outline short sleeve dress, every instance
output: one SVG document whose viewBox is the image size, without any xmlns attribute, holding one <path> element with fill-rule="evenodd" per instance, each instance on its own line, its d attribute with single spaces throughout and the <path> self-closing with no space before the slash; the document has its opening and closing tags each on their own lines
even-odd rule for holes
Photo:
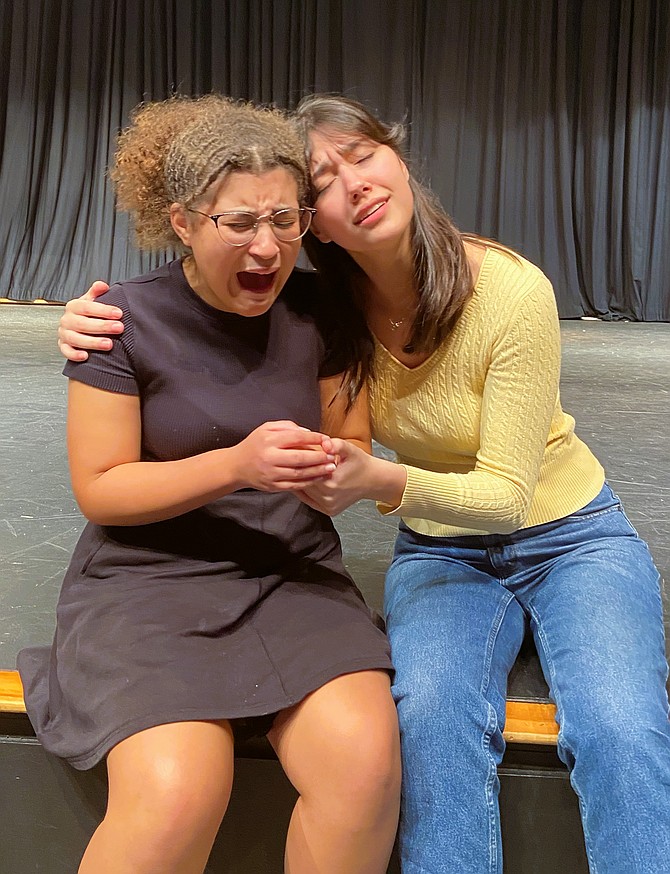
<svg viewBox="0 0 670 874">
<path fill-rule="evenodd" d="M 242 489 L 190 512 L 162 522 L 121 528 L 87 524 L 75 549 L 59 598 L 53 646 L 24 649 L 17 657 L 29 715 L 43 747 L 81 769 L 93 767 L 118 741 L 154 725 L 185 720 L 246 719 L 284 710 L 338 675 L 369 669 L 392 671 L 387 638 L 373 621 L 364 600 L 343 566 L 339 539 L 330 519 L 306 506 L 291 494 Z M 294 273 L 269 313 L 251 319 L 217 310 L 203 302 L 187 284 L 180 261 L 174 261 L 144 276 L 112 287 L 103 300 L 123 309 L 125 329 L 110 353 L 93 353 L 86 362 L 66 365 L 65 375 L 104 390 L 140 396 L 142 408 L 142 460 L 156 462 L 177 459 L 236 444 L 263 422 L 284 419 L 318 431 L 320 422 L 319 378 L 323 375 L 327 349 L 310 310 L 311 278 Z M 114 440 L 114 421 L 109 422 L 109 439 Z"/>
</svg>

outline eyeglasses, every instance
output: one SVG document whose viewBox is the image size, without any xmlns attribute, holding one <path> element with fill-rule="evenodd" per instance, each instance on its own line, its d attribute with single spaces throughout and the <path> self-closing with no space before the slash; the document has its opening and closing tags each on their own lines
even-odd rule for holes
<svg viewBox="0 0 670 874">
<path fill-rule="evenodd" d="M 254 238 L 261 222 L 267 221 L 271 227 L 276 238 L 283 242 L 290 242 L 300 239 L 308 230 L 316 209 L 308 207 L 280 209 L 265 215 L 257 216 L 252 213 L 242 212 L 226 212 L 214 215 L 210 215 L 195 209 L 187 207 L 188 211 L 199 214 L 213 221 L 223 242 L 229 245 L 239 247 L 249 244 Z"/>
</svg>

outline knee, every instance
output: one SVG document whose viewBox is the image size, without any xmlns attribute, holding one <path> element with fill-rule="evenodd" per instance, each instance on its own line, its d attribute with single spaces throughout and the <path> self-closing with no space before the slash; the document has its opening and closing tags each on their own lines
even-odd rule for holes
<svg viewBox="0 0 670 874">
<path fill-rule="evenodd" d="M 468 725 L 475 725 L 480 732 L 485 730 L 491 719 L 491 708 L 479 687 L 454 665 L 445 667 L 438 672 L 422 671 L 418 664 L 414 670 L 399 675 L 393 688 L 403 739 L 409 740 L 415 736 L 418 740 L 434 733 L 443 736 L 448 732 L 452 736 L 467 730 Z"/>
<path fill-rule="evenodd" d="M 632 772 L 644 773 L 658 771 L 659 767 L 667 773 L 670 768 L 670 723 L 664 713 L 650 714 L 633 709 L 624 712 L 614 707 L 593 707 L 580 728 L 573 728 L 571 734 L 562 732 L 564 745 L 567 739 L 570 752 L 574 757 L 574 763 L 590 769 L 597 769 L 601 774 L 620 775 L 625 780 L 629 780 Z"/>
<path fill-rule="evenodd" d="M 120 785 L 110 781 L 109 800 L 106 819 L 122 818 L 145 845 L 154 844 L 158 848 L 171 845 L 177 835 L 181 841 L 186 836 L 194 836 L 215 830 L 223 817 L 229 800 L 231 785 L 225 774 L 219 774 L 215 769 L 209 773 L 194 771 L 185 767 L 181 761 L 164 756 L 146 766 L 135 782 L 126 782 Z"/>
<path fill-rule="evenodd" d="M 331 804 L 339 796 L 341 803 L 340 808 L 344 816 L 355 820 L 361 817 L 369 817 L 374 810 L 383 814 L 386 809 L 395 809 L 399 803 L 401 780 L 401 767 L 399 735 L 395 711 L 392 707 L 387 716 L 377 714 L 372 717 L 353 713 L 339 719 L 329 744 L 331 761 L 329 772 L 330 780 L 325 772 L 318 788 L 327 795 Z"/>
<path fill-rule="evenodd" d="M 371 723 L 369 719 L 359 718 L 348 720 L 340 728 L 339 747 L 347 750 L 343 757 L 346 761 L 347 782 L 355 784 L 362 798 L 386 797 L 399 795 L 401 776 L 400 743 L 396 711 L 392 708 L 388 715 L 381 715 Z"/>
</svg>

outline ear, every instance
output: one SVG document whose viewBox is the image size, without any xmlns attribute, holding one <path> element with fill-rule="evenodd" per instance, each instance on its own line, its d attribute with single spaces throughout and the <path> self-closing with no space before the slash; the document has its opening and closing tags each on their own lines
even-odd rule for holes
<svg viewBox="0 0 670 874">
<path fill-rule="evenodd" d="M 406 181 L 407 180 L 409 180 L 410 174 L 410 173 L 409 169 L 404 161 L 400 158 L 399 158 Z"/>
<path fill-rule="evenodd" d="M 173 229 L 183 244 L 190 248 L 191 231 L 186 214 L 185 210 L 179 203 L 173 203 L 170 207 L 170 220 Z"/>
</svg>

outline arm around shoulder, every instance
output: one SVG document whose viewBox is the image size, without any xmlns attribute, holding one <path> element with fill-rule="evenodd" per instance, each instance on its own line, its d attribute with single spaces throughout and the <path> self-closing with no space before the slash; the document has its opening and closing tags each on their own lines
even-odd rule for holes
<svg viewBox="0 0 670 874">
<path fill-rule="evenodd" d="M 104 281 L 95 281 L 83 296 L 71 300 L 66 304 L 65 311 L 59 322 L 58 333 L 58 344 L 61 354 L 69 360 L 81 362 L 89 359 L 87 350 L 108 351 L 112 348 L 112 341 L 104 335 L 112 334 L 117 335 L 123 332 L 122 309 L 98 302 L 97 298 L 108 291 L 109 287 Z"/>
</svg>

